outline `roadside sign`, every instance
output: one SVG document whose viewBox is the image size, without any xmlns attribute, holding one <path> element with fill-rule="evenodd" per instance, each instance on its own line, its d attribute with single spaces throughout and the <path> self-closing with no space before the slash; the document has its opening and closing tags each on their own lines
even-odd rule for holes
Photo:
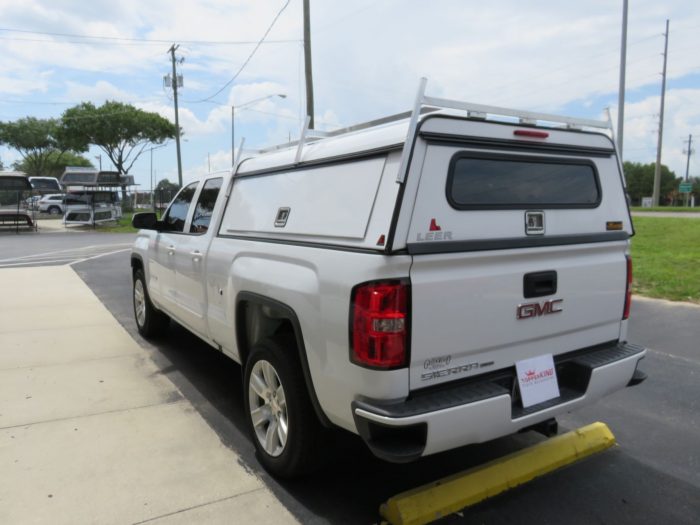
<svg viewBox="0 0 700 525">
<path fill-rule="evenodd" d="M 691 193 L 693 184 L 690 182 L 684 182 L 679 184 L 679 193 Z"/>
</svg>

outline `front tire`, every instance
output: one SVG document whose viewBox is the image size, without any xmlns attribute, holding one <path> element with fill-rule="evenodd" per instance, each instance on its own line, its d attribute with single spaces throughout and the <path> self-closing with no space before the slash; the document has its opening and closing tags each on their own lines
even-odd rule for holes
<svg viewBox="0 0 700 525">
<path fill-rule="evenodd" d="M 134 272 L 133 283 L 133 292 L 132 294 L 135 319 L 138 330 L 141 335 L 146 338 L 152 338 L 163 334 L 167 328 L 169 323 L 169 318 L 163 313 L 157 310 L 151 302 L 147 289 L 143 270 L 138 269 Z"/>
<path fill-rule="evenodd" d="M 52 206 L 48 208 L 48 213 L 51 215 L 58 215 L 61 213 L 61 209 L 60 208 L 55 206 Z"/>
<path fill-rule="evenodd" d="M 244 402 L 248 423 L 259 460 L 266 470 L 278 477 L 285 478 L 297 477 L 313 469 L 319 456 L 317 444 L 323 431 L 310 401 L 293 338 L 265 339 L 253 348 L 246 363 L 244 377 Z"/>
</svg>

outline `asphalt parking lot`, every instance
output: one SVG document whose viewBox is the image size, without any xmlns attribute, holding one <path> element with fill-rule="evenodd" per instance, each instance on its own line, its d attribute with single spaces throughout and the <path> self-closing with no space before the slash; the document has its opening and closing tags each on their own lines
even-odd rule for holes
<svg viewBox="0 0 700 525">
<path fill-rule="evenodd" d="M 633 306 L 630 340 L 652 347 L 642 367 L 650 376 L 643 385 L 614 394 L 597 404 L 560 419 L 561 430 L 575 428 L 597 420 L 606 422 L 618 438 L 618 447 L 506 493 L 443 521 L 451 523 L 697 523 L 700 512 L 700 381 L 700 351 L 698 341 L 700 307 L 671 305 L 657 301 L 637 300 Z M 128 251 L 105 252 L 92 259 L 76 260 L 73 268 L 135 340 L 148 350 L 157 367 L 194 406 L 225 445 L 235 450 L 246 465 L 260 476 L 277 497 L 301 523 L 377 523 L 379 504 L 394 494 L 434 480 L 544 439 L 535 433 L 527 433 L 426 458 L 410 465 L 391 465 L 375 459 L 356 437 L 338 431 L 328 444 L 326 467 L 310 478 L 293 482 L 279 482 L 267 475 L 256 462 L 253 446 L 245 430 L 239 366 L 173 323 L 169 335 L 154 344 L 139 338 L 134 324 L 131 303 L 131 284 Z M 127 238 L 108 234 L 90 239 L 75 239 L 89 234 L 54 235 L 64 249 L 124 243 Z M 3 259 L 30 256 L 2 237 Z"/>
</svg>

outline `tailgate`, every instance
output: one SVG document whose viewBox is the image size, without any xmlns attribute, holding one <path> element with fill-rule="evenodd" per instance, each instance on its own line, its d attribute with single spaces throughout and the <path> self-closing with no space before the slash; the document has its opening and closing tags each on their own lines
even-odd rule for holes
<svg viewBox="0 0 700 525">
<path fill-rule="evenodd" d="M 410 385 L 412 390 L 513 366 L 516 361 L 544 354 L 558 354 L 604 342 L 618 339 L 625 297 L 626 264 L 625 257 L 626 242 L 574 246 L 416 256 L 411 270 L 412 300 L 412 319 Z M 527 275 L 549 275 L 556 272 L 556 292 L 545 296 L 524 298 L 524 280 Z M 539 286 L 550 286 L 546 278 Z"/>
<path fill-rule="evenodd" d="M 631 224 L 615 155 L 608 138 L 556 130 L 550 134 L 557 147 L 528 149 L 520 140 L 514 148 L 504 141 L 499 147 L 434 140 L 427 142 L 407 238 L 407 249 L 414 257 L 410 274 L 412 290 L 410 389 L 418 389 L 513 366 L 517 361 L 544 354 L 555 355 L 618 339 L 625 302 L 628 240 Z M 596 155 L 587 155 L 574 146 L 582 138 L 600 142 Z M 489 125 L 503 135 L 513 134 L 511 126 Z"/>
</svg>

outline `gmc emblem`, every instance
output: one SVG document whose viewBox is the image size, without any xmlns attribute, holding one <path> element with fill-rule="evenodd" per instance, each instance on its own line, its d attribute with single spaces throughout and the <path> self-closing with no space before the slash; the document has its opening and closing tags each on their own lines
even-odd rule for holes
<svg viewBox="0 0 700 525">
<path fill-rule="evenodd" d="M 525 319 L 558 313 L 562 311 L 561 303 L 563 303 L 563 299 L 557 299 L 553 300 L 549 300 L 542 303 L 534 303 L 522 304 L 517 306 L 516 315 L 516 319 Z"/>
</svg>

